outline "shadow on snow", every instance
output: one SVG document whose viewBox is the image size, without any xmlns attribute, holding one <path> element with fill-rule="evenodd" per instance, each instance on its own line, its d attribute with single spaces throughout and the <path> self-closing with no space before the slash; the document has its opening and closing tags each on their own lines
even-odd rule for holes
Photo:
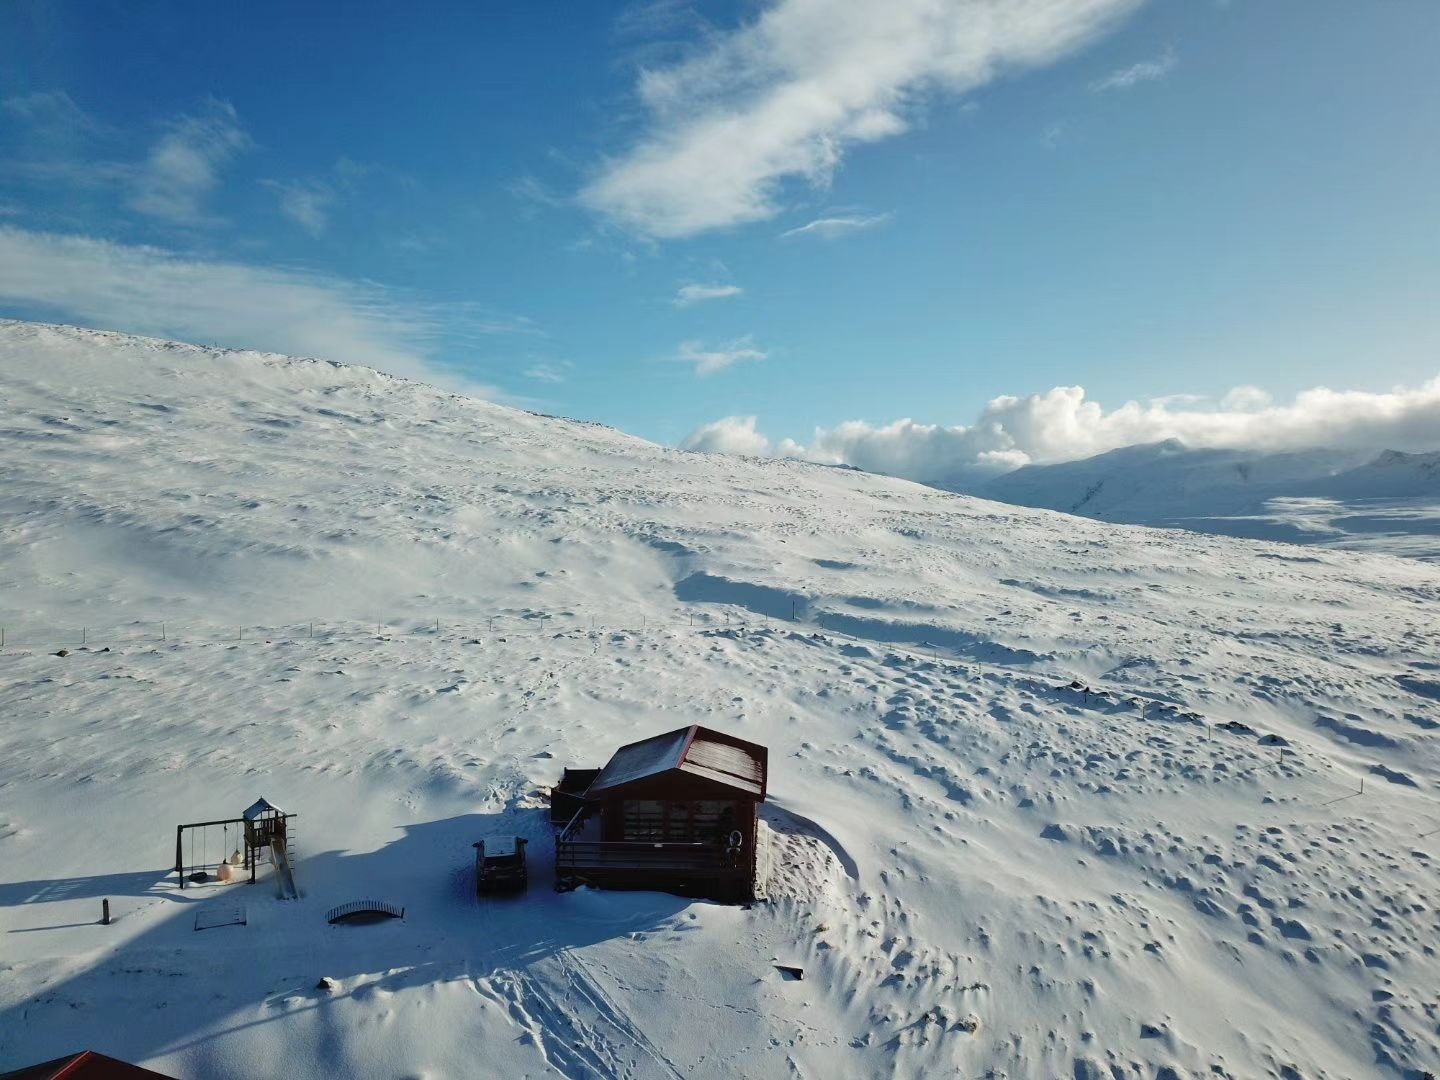
<svg viewBox="0 0 1440 1080">
<path fill-rule="evenodd" d="M 694 902 L 665 893 L 553 892 L 553 839 L 546 810 L 511 810 L 496 814 L 471 814 L 401 827 L 401 836 L 370 853 L 326 851 L 296 861 L 299 901 L 278 901 L 268 865 L 256 884 L 177 886 L 173 872 L 151 871 L 0 884 L 0 905 L 13 906 L 56 900 L 109 897 L 115 902 L 115 926 L 95 928 L 92 950 L 79 954 L 84 967 L 42 984 L 33 998 L 0 1010 L 0 1072 L 88 1047 L 127 1060 L 146 1061 L 180 1054 L 190 1070 L 200 1069 L 225 1037 L 308 1011 L 333 1010 L 338 1002 L 461 979 L 473 983 L 497 972 L 521 972 L 559 953 L 658 928 Z M 490 832 L 528 837 L 529 893 L 513 897 L 482 898 L 475 896 L 472 843 Z M 384 899 L 406 907 L 405 919 L 369 926 L 330 926 L 324 915 L 334 905 L 360 898 Z M 247 924 L 194 931 L 194 914 L 209 905 L 235 907 L 246 908 Z M 141 917 L 140 906 L 163 904 L 174 908 L 141 933 L 109 950 L 105 948 L 129 918 Z M 343 1071 L 341 1039 L 311 1048 Z M 29 933 L 87 925 L 69 922 L 10 931 Z M 336 981 L 333 993 L 315 987 L 322 975 Z M 45 960 L 37 963 L 64 965 L 75 961 Z"/>
</svg>

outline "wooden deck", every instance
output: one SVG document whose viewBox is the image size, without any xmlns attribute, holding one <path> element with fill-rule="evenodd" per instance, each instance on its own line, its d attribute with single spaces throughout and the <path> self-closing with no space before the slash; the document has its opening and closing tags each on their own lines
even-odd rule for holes
<svg viewBox="0 0 1440 1080">
<path fill-rule="evenodd" d="M 571 841 L 560 840 L 557 844 L 557 868 L 560 872 L 581 873 L 588 870 L 612 871 L 629 869 L 658 871 L 671 870 L 687 872 L 700 871 L 715 873 L 740 869 L 727 859 L 725 851 L 709 844 L 681 843 Z"/>
<path fill-rule="evenodd" d="M 650 889 L 724 898 L 748 895 L 752 887 L 750 862 L 708 842 L 601 841 L 594 838 L 598 830 L 579 813 L 556 839 L 556 880 L 589 883 L 603 888 Z"/>
</svg>

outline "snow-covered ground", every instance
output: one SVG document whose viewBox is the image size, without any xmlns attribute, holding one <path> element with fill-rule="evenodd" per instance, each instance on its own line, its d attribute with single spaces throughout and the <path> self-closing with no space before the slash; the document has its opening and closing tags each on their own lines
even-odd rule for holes
<svg viewBox="0 0 1440 1080">
<path fill-rule="evenodd" d="M 1316 450 L 1274 453 L 1225 449 L 1194 449 L 1171 441 L 1126 447 L 1072 463 L 1027 466 L 974 487 L 971 493 L 1020 505 L 1064 511 L 1105 520 L 1165 527 L 1179 527 L 1225 535 L 1402 555 L 1440 562 L 1440 452 L 1415 453 L 1369 450 Z"/>
<path fill-rule="evenodd" d="M 0 323 L 0 673 L 0 1071 L 86 1045 L 185 1077 L 617 1076 L 1417 1077 L 1440 1064 L 1440 787 L 1440 568 L 1415 560 L 1122 526 L 982 501 L 851 470 L 670 451 L 601 427 L 521 413 L 355 368 L 26 323 Z M 566 765 L 599 765 L 618 744 L 695 721 L 769 745 L 773 871 L 768 900 L 741 909 L 661 895 L 550 891 L 544 790 Z M 168 872 L 177 822 L 233 816 L 260 795 L 295 813 L 298 901 L 279 901 L 268 883 L 176 889 Z M 526 897 L 476 902 L 469 876 L 473 839 L 507 830 L 531 837 L 532 886 Z M 323 918 L 330 905 L 368 895 L 406 906 L 404 921 L 336 929 Z M 194 931 L 195 916 L 239 905 L 248 925 Z M 117 918 L 96 926 L 104 896 Z"/>
</svg>

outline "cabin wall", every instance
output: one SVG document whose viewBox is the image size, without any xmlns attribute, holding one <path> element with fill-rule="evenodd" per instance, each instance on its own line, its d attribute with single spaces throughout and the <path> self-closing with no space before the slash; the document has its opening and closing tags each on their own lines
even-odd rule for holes
<svg viewBox="0 0 1440 1080">
<path fill-rule="evenodd" d="M 606 799 L 602 804 L 602 838 L 607 841 L 666 843 L 720 843 L 733 831 L 740 831 L 744 848 L 753 845 L 758 811 L 754 800 L 703 798 L 625 798 Z"/>
</svg>

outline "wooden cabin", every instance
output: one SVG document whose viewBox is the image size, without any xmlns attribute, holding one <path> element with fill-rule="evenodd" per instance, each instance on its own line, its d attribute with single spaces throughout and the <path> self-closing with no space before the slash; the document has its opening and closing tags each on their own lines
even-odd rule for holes
<svg viewBox="0 0 1440 1080">
<path fill-rule="evenodd" d="M 567 770 L 561 785 L 552 790 L 552 820 L 562 808 L 578 807 L 557 836 L 557 888 L 586 884 L 609 888 L 658 890 L 735 902 L 754 899 L 759 806 L 766 796 L 768 753 L 766 747 L 694 724 L 619 748 L 579 795 L 574 789 L 586 770 Z"/>
</svg>

